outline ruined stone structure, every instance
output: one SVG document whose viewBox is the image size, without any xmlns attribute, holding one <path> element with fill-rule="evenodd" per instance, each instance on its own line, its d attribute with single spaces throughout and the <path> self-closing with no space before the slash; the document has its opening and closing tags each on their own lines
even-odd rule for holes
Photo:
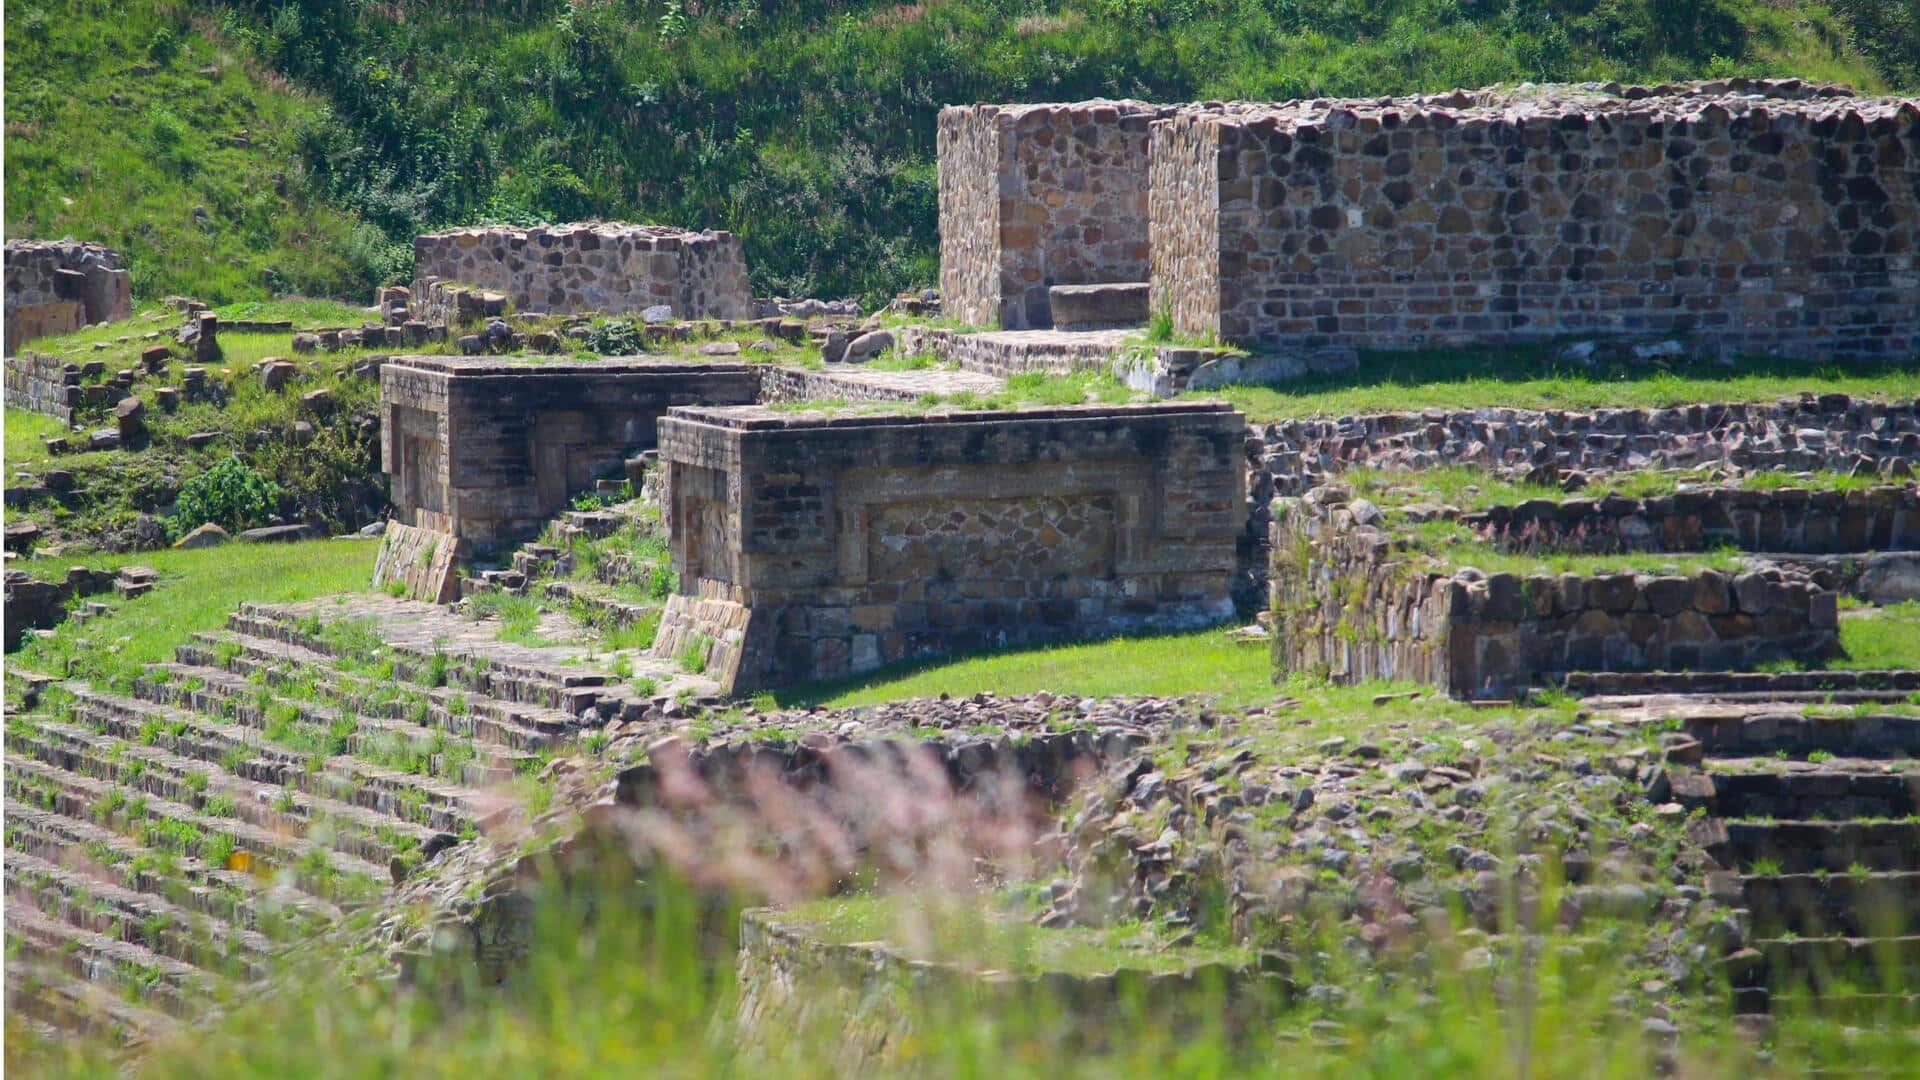
<svg viewBox="0 0 1920 1080">
<path fill-rule="evenodd" d="M 1264 347 L 1340 345 L 1373 348 L 1507 344 L 1586 334 L 1682 336 L 1730 351 L 1801 356 L 1913 356 L 1920 348 L 1920 275 L 1912 253 L 1920 233 L 1920 103 L 1888 99 L 1811 98 L 1759 84 L 1739 93 L 1700 88 L 1636 98 L 1597 91 L 1465 95 L 1422 103 L 1306 102 L 1223 114 L 1183 113 L 1154 125 L 1150 193 L 1156 295 L 1181 330 Z"/>
<path fill-rule="evenodd" d="M 784 414 L 762 408 L 680 409 L 661 422 L 661 457 L 669 473 L 666 518 L 683 595 L 671 597 L 655 646 L 656 655 L 675 656 L 697 647 L 724 688 L 739 690 L 865 672 L 899 659 L 1098 634 L 1202 625 L 1231 616 L 1228 582 L 1243 511 L 1242 417 L 1222 403 L 1077 408 L 1000 413 L 877 416 Z"/>
<path fill-rule="evenodd" d="M 1012 330 L 1052 327 L 1049 289 L 1053 286 L 1146 281 L 1148 270 L 1146 160 L 1150 122 L 1173 110 L 1132 101 L 1090 101 L 1072 104 L 949 106 L 938 117 L 942 311 L 949 318 L 979 326 Z"/>
<path fill-rule="evenodd" d="M 414 238 L 414 297 L 426 297 L 432 280 L 452 282 L 502 293 L 514 310 L 520 312 L 637 314 L 664 305 L 674 318 L 745 318 L 751 316 L 751 296 L 740 240 L 732 233 L 613 223 L 580 223 L 530 228 L 494 227 L 460 228 Z"/>
<path fill-rule="evenodd" d="M 1837 593 L 1793 561 L 1793 553 L 1868 555 L 1920 549 L 1920 491 L 1889 486 L 1845 491 L 1705 489 L 1649 498 L 1538 500 L 1467 514 L 1445 513 L 1497 548 L 1541 552 L 1696 552 L 1726 545 L 1757 553 L 1739 573 L 1703 567 L 1680 573 L 1492 574 L 1445 564 L 1379 526 L 1378 511 L 1321 499 L 1282 499 L 1271 529 L 1275 659 L 1280 669 L 1321 672 L 1342 680 L 1409 679 L 1432 683 L 1460 696 L 1507 695 L 1535 681 L 1593 672 L 1746 671 L 1766 661 L 1818 659 L 1837 645 Z"/>
<path fill-rule="evenodd" d="M 1151 106 L 1128 102 L 946 108 L 940 118 L 943 304 L 958 321 L 1015 330 L 1051 326 L 1049 286 L 1150 279 L 1152 308 L 1170 313 L 1176 331 L 1282 352 L 1511 344 L 1581 336 L 1684 338 L 1701 349 L 1801 357 L 1911 357 L 1920 352 L 1920 101 L 1853 98 L 1846 89 L 1785 81 L 1738 80 L 1662 87 L 1534 87 L 1414 98 Z"/>
<path fill-rule="evenodd" d="M 122 256 L 98 244 L 67 240 L 59 241 L 9 241 L 5 246 L 5 354 L 14 355 L 25 342 L 42 337 L 68 333 L 88 325 L 126 319 L 132 315 L 130 283 Z"/>
<path fill-rule="evenodd" d="M 672 406 L 695 403 L 742 403 L 756 400 L 759 378 L 747 365 L 626 360 L 579 363 L 418 356 L 396 358 L 382 367 L 382 467 L 391 477 L 391 496 L 400 522 L 454 537 L 482 556 L 537 535 L 544 523 L 597 478 L 621 473 L 625 457 L 654 446 L 656 421 Z"/>
</svg>

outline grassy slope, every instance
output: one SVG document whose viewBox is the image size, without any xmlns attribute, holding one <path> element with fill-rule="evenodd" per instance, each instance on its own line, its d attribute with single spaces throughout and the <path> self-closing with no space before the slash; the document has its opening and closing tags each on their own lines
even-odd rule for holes
<svg viewBox="0 0 1920 1080">
<path fill-rule="evenodd" d="M 303 134 L 304 155 L 337 198 L 398 238 L 421 226 L 491 220 L 565 219 L 590 214 L 732 229 L 742 234 L 758 290 L 874 297 L 933 281 L 936 262 L 934 120 L 941 103 L 1123 96 L 1170 100 L 1395 93 L 1528 80 L 1661 79 L 1717 74 L 1795 74 L 1879 88 L 1884 80 L 1849 47 L 1849 24 L 1818 3 L 1531 0 L 1494 4 L 1425 0 L 1315 4 L 1245 0 L 972 0 L 904 5 L 887 2 L 708 3 L 527 1 L 513 4 L 320 6 L 246 0 L 228 25 L 293 80 L 331 101 L 337 121 Z"/>
<path fill-rule="evenodd" d="M 136 295 L 149 298 L 184 292 L 219 302 L 283 291 L 362 296 L 374 285 L 385 249 L 376 232 L 357 226 L 353 217 L 305 193 L 289 143 L 290 132 L 315 121 L 319 106 L 257 70 L 242 49 L 215 44 L 193 28 L 185 3 L 26 0 L 5 7 L 6 113 L 5 223 L 8 239 L 73 237 L 100 241 L 128 255 Z"/>
<path fill-rule="evenodd" d="M 318 540 L 295 544 L 235 544 L 217 548 L 30 560 L 8 564 L 43 579 L 58 580 L 70 564 L 110 570 L 128 564 L 153 567 L 161 577 L 149 594 L 128 600 L 109 593 L 91 599 L 110 605 L 112 613 L 80 625 L 64 622 L 52 637 L 34 642 L 7 658 L 6 667 L 65 673 L 105 679 L 137 673 L 141 664 L 170 659 L 173 647 L 193 633 L 219 627 L 240 602 L 286 602 L 368 588 L 378 545 L 377 540 Z"/>
</svg>

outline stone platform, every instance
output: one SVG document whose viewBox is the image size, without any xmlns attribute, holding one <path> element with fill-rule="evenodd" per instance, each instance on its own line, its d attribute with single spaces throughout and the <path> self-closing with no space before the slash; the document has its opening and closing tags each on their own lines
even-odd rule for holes
<svg viewBox="0 0 1920 1080">
<path fill-rule="evenodd" d="M 1230 618 L 1229 582 L 1244 516 L 1243 417 L 1222 402 L 1144 406 L 1098 406 L 924 415 L 797 414 L 760 407 L 678 409 L 662 422 L 661 458 L 669 472 L 665 517 L 682 594 L 669 599 L 654 655 L 677 656 L 697 647 L 728 691 L 861 673 L 897 660 L 1074 637 L 1198 626 Z"/>
</svg>

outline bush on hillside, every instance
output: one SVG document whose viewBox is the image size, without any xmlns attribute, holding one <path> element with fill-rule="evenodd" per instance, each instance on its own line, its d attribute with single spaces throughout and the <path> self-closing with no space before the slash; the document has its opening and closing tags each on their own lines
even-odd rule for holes
<svg viewBox="0 0 1920 1080">
<path fill-rule="evenodd" d="M 280 488 L 237 457 L 228 457 L 184 484 L 176 501 L 174 515 L 170 522 L 170 532 L 176 538 L 210 521 L 232 532 L 263 525 L 276 508 L 280 495 Z"/>
</svg>

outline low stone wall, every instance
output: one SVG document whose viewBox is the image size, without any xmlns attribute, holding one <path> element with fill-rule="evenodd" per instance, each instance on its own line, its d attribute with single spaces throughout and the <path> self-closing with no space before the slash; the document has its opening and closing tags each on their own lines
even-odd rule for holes
<svg viewBox="0 0 1920 1080">
<path fill-rule="evenodd" d="M 4 597 L 4 648 L 9 653 L 23 644 L 29 631 L 54 628 L 66 618 L 71 601 L 112 591 L 125 596 L 138 596 L 150 590 L 158 576 L 151 568 L 129 565 L 113 570 L 98 570 L 80 566 L 70 567 L 62 581 L 46 581 L 37 579 L 23 571 L 9 570 L 5 572 Z"/>
<path fill-rule="evenodd" d="M 7 406 L 51 416 L 66 424 L 72 424 L 74 406 L 80 403 L 83 396 L 80 385 L 81 366 L 29 350 L 5 359 L 5 396 Z"/>
<path fill-rule="evenodd" d="M 517 312 L 628 314 L 665 306 L 675 318 L 747 318 L 752 312 L 752 299 L 739 238 L 729 232 L 699 232 L 667 227 L 594 222 L 523 229 L 497 226 L 455 229 L 414 238 L 414 295 L 424 295 L 432 280 L 450 281 L 499 292 Z"/>
<path fill-rule="evenodd" d="M 476 555 L 489 556 L 532 537 L 577 494 L 603 476 L 624 475 L 625 458 L 655 445 L 655 422 L 673 406 L 698 403 L 744 403 L 756 400 L 760 380 L 751 366 L 739 364 L 689 364 L 648 360 L 520 361 L 429 356 L 393 357 L 381 367 L 382 467 L 391 479 L 391 498 L 400 522 L 465 540 Z"/>
<path fill-rule="evenodd" d="M 1748 669 L 1771 660 L 1819 658 L 1837 646 L 1837 596 L 1799 574 L 1772 569 L 1730 575 L 1706 568 L 1687 575 L 1529 575 L 1444 569 L 1379 530 L 1359 523 L 1345 506 L 1284 500 L 1272 526 L 1271 596 L 1275 615 L 1274 658 L 1279 671 L 1314 671 L 1348 683 L 1380 678 L 1429 682 L 1456 696 L 1505 696 L 1530 684 L 1573 671 L 1682 671 L 1700 669 Z"/>
<path fill-rule="evenodd" d="M 87 325 L 129 319 L 132 313 L 130 281 L 122 256 L 101 245 L 70 240 L 54 241 L 7 241 L 4 256 L 5 353 L 15 355 L 25 342 L 41 337 L 69 333 Z"/>
<path fill-rule="evenodd" d="M 1920 549 L 1920 489 L 1885 486 L 1844 491 L 1795 489 L 1751 490 L 1715 488 L 1647 498 L 1611 496 L 1600 499 L 1537 500 L 1460 515 L 1459 520 L 1496 544 L 1509 548 L 1531 546 L 1589 552 L 1644 551 L 1688 552 L 1728 546 L 1754 552 L 1820 555 Z"/>
<path fill-rule="evenodd" d="M 1273 494 L 1300 495 L 1331 475 L 1355 467 L 1421 469 L 1447 465 L 1470 465 L 1523 475 L 1538 470 L 1555 477 L 1574 471 L 1600 475 L 1620 470 L 1680 469 L 1724 463 L 1745 470 L 1828 471 L 1906 476 L 1920 466 L 1920 401 L 1877 402 L 1832 393 L 1760 403 L 1702 404 L 1670 408 L 1601 409 L 1588 412 L 1492 408 L 1370 414 L 1336 419 L 1296 419 L 1255 426 L 1251 447 L 1256 493 L 1269 484 Z"/>
<path fill-rule="evenodd" d="M 1355 365 L 1352 357 L 1334 352 L 1318 356 L 1247 355 L 1223 349 L 1133 343 L 1137 330 L 1056 331 L 1050 330 L 963 332 L 943 328 L 910 326 L 896 330 L 900 350 L 906 354 L 928 353 L 965 370 L 1004 378 L 1029 372 L 1056 376 L 1088 371 L 1112 375 L 1131 388 L 1165 399 L 1187 390 L 1209 389 L 1237 382 L 1273 383 L 1310 374 L 1349 370 Z"/>
<path fill-rule="evenodd" d="M 677 656 L 698 647 L 725 689 L 738 690 L 844 676 L 905 659 L 1076 637 L 1203 625 L 1231 616 L 1228 586 L 1243 515 L 1242 417 L 1223 403 L 1063 408 L 1006 412 L 876 416 L 779 413 L 764 408 L 680 409 L 661 422 L 660 458 L 669 471 L 665 517 L 683 594 L 670 599 L 655 646 L 656 656 Z"/>
</svg>

